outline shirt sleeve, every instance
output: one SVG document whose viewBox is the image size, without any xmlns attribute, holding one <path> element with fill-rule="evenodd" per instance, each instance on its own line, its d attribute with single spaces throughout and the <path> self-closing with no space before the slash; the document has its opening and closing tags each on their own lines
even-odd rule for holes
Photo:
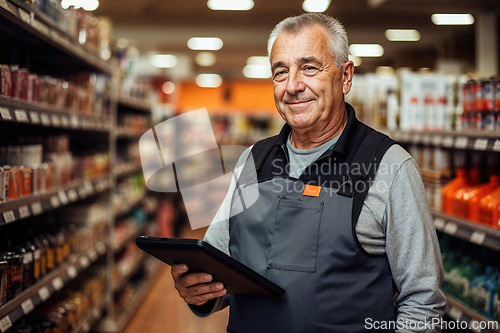
<svg viewBox="0 0 500 333">
<path fill-rule="evenodd" d="M 446 301 L 441 285 L 443 277 L 443 269 L 441 255 L 438 241 L 421 176 L 417 165 L 414 160 L 410 158 L 403 163 L 397 172 L 390 189 L 388 203 L 386 209 L 386 252 L 396 286 L 399 292 L 396 302 L 397 310 L 397 324 L 402 323 L 398 328 L 397 333 L 416 332 L 439 332 L 441 329 L 430 326 L 432 322 L 440 321 L 444 314 Z M 419 325 L 404 325 L 408 322 L 419 323 Z"/>
<path fill-rule="evenodd" d="M 230 255 L 229 250 L 229 221 L 232 197 L 236 188 L 237 180 L 241 174 L 244 165 L 250 153 L 253 146 L 251 146 L 242 153 L 235 167 L 228 191 L 223 201 L 209 227 L 204 237 L 204 241 L 210 244 L 226 254 Z M 192 305 L 188 304 L 189 307 L 196 316 L 203 318 L 223 309 L 229 305 L 230 295 L 225 295 L 208 302 L 201 306 Z"/>
</svg>

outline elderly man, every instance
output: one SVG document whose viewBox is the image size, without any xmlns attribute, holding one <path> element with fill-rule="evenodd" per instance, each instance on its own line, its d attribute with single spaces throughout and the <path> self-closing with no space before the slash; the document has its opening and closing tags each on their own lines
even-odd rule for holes
<svg viewBox="0 0 500 333">
<path fill-rule="evenodd" d="M 324 14 L 305 14 L 286 19 L 277 25 L 271 34 L 268 45 L 276 107 L 286 123 L 279 135 L 258 142 L 243 154 L 240 160 L 244 166 L 235 171 L 236 177 L 215 219 L 221 223 L 213 223 L 206 232 L 205 240 L 284 288 L 287 292 L 281 297 L 227 295 L 221 282 L 212 282 L 210 274 L 190 273 L 187 265 L 176 265 L 171 269 L 176 288 L 195 314 L 201 318 L 230 305 L 228 332 L 358 332 L 374 329 L 378 331 L 438 331 L 431 324 L 439 321 L 444 312 L 446 300 L 440 288 L 443 273 L 440 252 L 418 167 L 409 154 L 387 137 L 358 121 L 354 109 L 343 100 L 351 88 L 354 66 L 348 59 L 348 44 L 346 32 L 338 21 Z M 233 194 L 239 196 L 251 180 L 245 178 L 246 160 L 251 153 L 255 163 L 259 195 L 255 203 L 239 214 L 231 214 Z"/>
</svg>

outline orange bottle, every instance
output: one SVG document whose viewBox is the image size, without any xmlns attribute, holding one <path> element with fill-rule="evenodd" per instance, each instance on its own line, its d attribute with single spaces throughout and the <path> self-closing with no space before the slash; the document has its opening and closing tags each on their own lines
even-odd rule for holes
<svg viewBox="0 0 500 333">
<path fill-rule="evenodd" d="M 474 189 L 474 186 L 465 186 L 458 188 L 453 194 L 453 202 L 452 213 L 455 215 L 465 217 L 465 202 L 464 197 L 466 194 Z"/>
<path fill-rule="evenodd" d="M 456 169 L 456 177 L 445 185 L 443 187 L 441 190 L 442 196 L 442 209 L 444 213 L 453 214 L 453 205 L 454 193 L 459 189 L 465 186 L 470 185 L 466 177 L 466 171 L 463 169 Z"/>
<path fill-rule="evenodd" d="M 489 183 L 478 186 L 474 188 L 466 194 L 464 194 L 465 208 L 465 214 L 464 216 L 473 221 L 479 222 L 479 204 L 482 198 L 483 198 L 499 188 L 500 182 L 500 176 L 496 175 L 491 175 Z"/>
<path fill-rule="evenodd" d="M 498 208 L 495 213 L 493 210 L 493 207 L 498 207 L 497 204 L 500 200 L 500 187 L 498 187 L 495 190 L 481 199 L 479 205 L 479 221 L 487 225 L 491 225 L 498 224 L 498 216 L 495 220 L 494 213 L 498 214 Z"/>
</svg>

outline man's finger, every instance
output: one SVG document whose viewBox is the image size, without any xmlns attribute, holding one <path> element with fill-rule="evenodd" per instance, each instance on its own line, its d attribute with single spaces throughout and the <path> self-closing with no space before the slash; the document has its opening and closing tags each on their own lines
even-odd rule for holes
<svg viewBox="0 0 500 333">
<path fill-rule="evenodd" d="M 189 304 L 197 305 L 201 305 L 212 299 L 216 298 L 221 297 L 226 294 L 227 290 L 223 288 L 223 290 L 217 292 L 207 293 L 202 295 L 190 297 L 190 298 L 185 301 Z"/>
<path fill-rule="evenodd" d="M 187 292 L 193 297 L 203 295 L 209 294 L 214 292 L 218 292 L 224 288 L 223 284 L 219 282 L 213 282 L 215 283 L 206 284 L 208 283 L 194 285 L 194 286 L 187 288 Z"/>
<path fill-rule="evenodd" d="M 210 274 L 204 273 L 192 273 L 194 274 L 189 274 L 185 276 L 182 280 L 181 284 L 185 287 L 190 287 L 199 284 L 207 283 L 212 281 L 212 277 Z"/>
<path fill-rule="evenodd" d="M 180 276 L 188 271 L 188 266 L 184 264 L 178 264 L 172 266 L 171 273 L 172 275 L 175 279 L 180 277 Z"/>
</svg>

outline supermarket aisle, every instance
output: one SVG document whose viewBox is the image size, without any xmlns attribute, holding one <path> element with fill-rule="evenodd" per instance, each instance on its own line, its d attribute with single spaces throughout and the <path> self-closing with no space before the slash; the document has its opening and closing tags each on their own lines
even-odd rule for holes
<svg viewBox="0 0 500 333">
<path fill-rule="evenodd" d="M 129 323 L 127 327 L 123 333 L 136 333 L 140 332 L 151 333 L 216 333 L 225 332 L 229 313 L 229 309 L 226 309 L 207 318 L 202 319 L 194 316 L 175 290 L 169 266 L 163 265 L 162 269 L 144 301 Z M 186 238 L 202 238 L 206 229 L 191 231 L 189 227 L 184 229 L 181 235 Z"/>
</svg>

